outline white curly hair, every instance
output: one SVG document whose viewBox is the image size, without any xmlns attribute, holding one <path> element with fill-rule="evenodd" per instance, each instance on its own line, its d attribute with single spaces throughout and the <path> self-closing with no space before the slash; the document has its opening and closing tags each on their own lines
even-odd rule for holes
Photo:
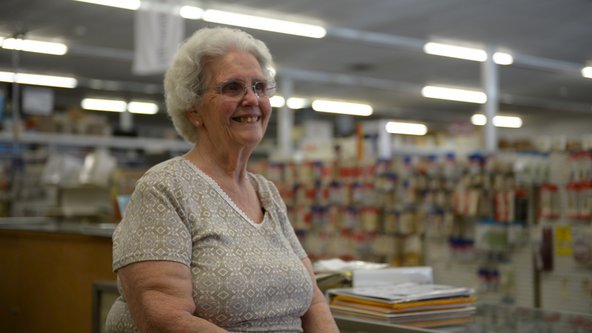
<svg viewBox="0 0 592 333">
<path fill-rule="evenodd" d="M 205 60 L 222 56 L 230 50 L 237 50 L 249 52 L 255 57 L 266 75 L 266 79 L 270 82 L 274 82 L 273 61 L 269 48 L 261 41 L 241 30 L 222 27 L 202 28 L 191 35 L 178 49 L 169 68 L 164 76 L 164 89 L 167 112 L 177 132 L 189 143 L 197 143 L 197 130 L 189 121 L 186 116 L 186 112 L 195 110 L 195 106 L 199 104 L 203 90 L 207 87 L 209 78 L 206 69 L 207 64 Z"/>
</svg>

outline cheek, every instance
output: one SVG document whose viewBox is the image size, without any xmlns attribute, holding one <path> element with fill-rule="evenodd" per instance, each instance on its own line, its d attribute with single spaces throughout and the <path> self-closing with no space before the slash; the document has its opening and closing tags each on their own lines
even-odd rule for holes
<svg viewBox="0 0 592 333">
<path fill-rule="evenodd" d="M 269 119 L 271 116 L 273 110 L 270 103 L 268 101 L 266 105 L 260 105 L 260 109 L 262 113 L 263 113 L 265 117 Z"/>
<path fill-rule="evenodd" d="M 228 102 L 220 101 L 216 99 L 208 101 L 208 116 L 213 119 L 217 119 L 220 121 L 226 122 L 229 117 L 235 112 L 237 104 L 232 102 Z"/>
<path fill-rule="evenodd" d="M 266 128 L 271 118 L 272 113 L 272 109 L 270 105 L 269 107 L 265 108 L 261 108 L 261 109 L 263 116 L 263 121 Z"/>
</svg>

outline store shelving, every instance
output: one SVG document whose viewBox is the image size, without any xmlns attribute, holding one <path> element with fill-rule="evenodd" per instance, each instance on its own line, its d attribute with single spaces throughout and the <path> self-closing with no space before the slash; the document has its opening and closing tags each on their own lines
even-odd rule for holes
<svg viewBox="0 0 592 333">
<path fill-rule="evenodd" d="M 85 135 L 54 133 L 38 133 L 32 132 L 22 133 L 15 141 L 15 136 L 11 133 L 5 131 L 0 133 L 0 142 L 17 142 L 25 144 L 38 144 L 79 147 L 98 147 L 128 149 L 149 149 L 152 151 L 185 151 L 191 148 L 190 144 L 180 140 L 142 137 L 121 137 L 90 135 Z"/>
</svg>

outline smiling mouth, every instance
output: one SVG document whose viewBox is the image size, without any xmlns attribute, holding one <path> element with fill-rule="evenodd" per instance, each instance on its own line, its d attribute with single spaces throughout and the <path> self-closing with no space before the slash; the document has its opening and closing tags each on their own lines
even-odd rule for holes
<svg viewBox="0 0 592 333">
<path fill-rule="evenodd" d="M 240 116 L 238 117 L 233 117 L 232 120 L 233 120 L 240 123 L 253 123 L 257 122 L 262 118 L 259 116 Z"/>
</svg>

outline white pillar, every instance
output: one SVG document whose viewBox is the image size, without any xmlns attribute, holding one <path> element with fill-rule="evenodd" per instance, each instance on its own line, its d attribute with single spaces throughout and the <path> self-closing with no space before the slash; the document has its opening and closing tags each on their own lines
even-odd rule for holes
<svg viewBox="0 0 592 333">
<path fill-rule="evenodd" d="M 277 124 L 278 153 L 283 157 L 287 157 L 291 156 L 293 149 L 292 134 L 294 123 L 294 111 L 287 106 L 287 101 L 293 94 L 293 80 L 289 78 L 282 78 L 280 87 L 281 95 L 285 98 L 286 102 L 278 111 Z"/>
<path fill-rule="evenodd" d="M 493 118 L 497 115 L 499 107 L 499 97 L 498 93 L 499 87 L 498 70 L 497 66 L 493 60 L 493 55 L 495 51 L 491 46 L 487 50 L 487 60 L 482 65 L 482 69 L 481 73 L 482 77 L 482 86 L 487 96 L 487 100 L 484 106 L 484 113 L 487 119 L 487 122 L 485 126 L 485 148 L 487 153 L 493 153 L 497 151 L 498 143 L 497 130 L 493 123 Z"/>
<path fill-rule="evenodd" d="M 124 111 L 120 113 L 119 122 L 120 129 L 123 131 L 131 131 L 133 128 L 133 114 L 131 113 L 127 110 Z"/>
<path fill-rule="evenodd" d="M 20 84 L 16 82 L 16 75 L 20 70 L 20 51 L 16 49 L 12 51 L 12 62 L 13 72 L 15 73 L 15 77 L 11 87 L 12 88 L 11 105 L 12 127 L 13 137 L 15 145 L 20 142 L 21 133 L 20 96 Z M 16 35 L 15 38 L 19 38 Z"/>
</svg>

